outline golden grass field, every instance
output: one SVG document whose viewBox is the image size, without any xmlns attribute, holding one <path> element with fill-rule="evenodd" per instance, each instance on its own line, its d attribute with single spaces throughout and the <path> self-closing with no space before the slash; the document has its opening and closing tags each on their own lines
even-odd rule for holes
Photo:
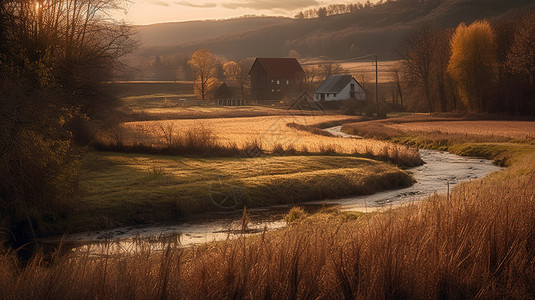
<svg viewBox="0 0 535 300">
<path fill-rule="evenodd" d="M 443 139 L 458 143 L 463 141 L 498 142 L 503 142 L 511 140 L 530 142 L 535 139 L 535 122 L 531 121 L 469 120 L 461 117 L 435 116 L 417 114 L 381 120 L 359 123 L 348 123 L 343 125 L 342 129 L 344 132 L 369 137 L 384 139 L 388 139 L 395 136 L 419 136 L 420 138 L 437 139 Z"/>
<path fill-rule="evenodd" d="M 375 62 L 361 60 L 363 61 L 341 60 L 321 60 L 317 59 L 315 60 L 305 61 L 301 64 L 305 66 L 317 66 L 323 64 L 337 64 L 341 66 L 343 70 L 354 76 L 359 82 L 363 79 L 369 84 L 375 84 Z M 393 81 L 391 72 L 393 68 L 397 67 L 399 65 L 399 61 L 391 60 L 393 61 L 378 61 L 378 75 L 379 83 L 385 83 Z"/>
<path fill-rule="evenodd" d="M 387 142 L 368 139 L 351 139 L 318 135 L 288 127 L 287 123 L 295 123 L 305 125 L 312 125 L 320 123 L 345 120 L 348 116 L 335 115 L 303 116 L 296 115 L 274 116 L 243 118 L 228 118 L 193 120 L 175 120 L 130 122 L 122 124 L 123 128 L 131 129 L 134 133 L 129 142 L 131 143 L 135 141 L 148 143 L 156 145 L 163 144 L 162 137 L 166 132 L 183 130 L 189 128 L 203 127 L 210 129 L 219 140 L 225 143 L 236 144 L 240 147 L 257 140 L 265 151 L 272 151 L 276 146 L 281 146 L 285 149 L 291 147 L 299 151 L 317 153 L 323 152 L 326 148 L 333 149 L 336 153 L 349 154 L 365 154 L 393 156 L 404 156 L 417 158 L 418 154 L 416 149 L 397 145 Z"/>
<path fill-rule="evenodd" d="M 58 256 L 49 263 L 39 255 L 24 268 L 20 267 L 13 253 L 0 254 L 0 288 L 5 298 L 68 298 L 73 299 L 162 298 L 207 299 L 236 298 L 257 299 L 261 298 L 302 299 L 476 299 L 532 299 L 535 295 L 535 147 L 527 144 L 517 144 L 525 150 L 514 155 L 514 164 L 505 171 L 496 173 L 487 178 L 466 183 L 454 189 L 450 196 L 435 195 L 424 201 L 384 212 L 361 215 L 332 212 L 306 217 L 293 216 L 294 222 L 284 230 L 247 238 L 208 244 L 187 249 L 179 248 L 176 240 L 166 242 L 163 238 L 155 251 L 148 245 L 140 250 L 120 255 L 106 255 L 92 256 L 84 250 L 67 257 Z"/>
<path fill-rule="evenodd" d="M 459 134 L 470 135 L 489 136 L 504 137 L 514 139 L 522 139 L 531 140 L 535 139 L 535 122 L 529 121 L 437 121 L 435 122 L 415 122 L 387 125 L 399 130 L 409 132 L 422 132 L 429 133 L 433 132 L 440 133 Z"/>
</svg>

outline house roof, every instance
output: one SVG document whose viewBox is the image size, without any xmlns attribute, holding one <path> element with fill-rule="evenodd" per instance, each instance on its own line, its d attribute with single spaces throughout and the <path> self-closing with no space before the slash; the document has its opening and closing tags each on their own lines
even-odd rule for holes
<svg viewBox="0 0 535 300">
<path fill-rule="evenodd" d="M 257 58 L 256 59 L 249 73 L 250 75 L 255 65 L 260 64 L 262 67 L 270 77 L 292 77 L 300 73 L 305 73 L 296 58 Z"/>
<path fill-rule="evenodd" d="M 351 75 L 331 75 L 321 84 L 315 92 L 316 93 L 338 93 L 342 91 L 344 87 L 346 87 L 353 78 Z M 360 85 L 358 82 L 356 83 Z"/>
</svg>

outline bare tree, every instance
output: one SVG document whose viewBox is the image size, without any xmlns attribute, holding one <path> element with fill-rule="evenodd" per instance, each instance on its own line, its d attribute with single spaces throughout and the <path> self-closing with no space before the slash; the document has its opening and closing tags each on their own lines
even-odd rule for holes
<svg viewBox="0 0 535 300">
<path fill-rule="evenodd" d="M 394 91 L 397 96 L 400 100 L 400 105 L 403 106 L 403 90 L 401 82 L 400 70 L 398 66 L 396 66 L 392 68 L 391 73 L 391 77 L 394 84 Z"/>
<path fill-rule="evenodd" d="M 434 111 L 434 106 L 430 94 L 431 68 L 432 60 L 435 49 L 432 37 L 432 31 L 428 28 L 424 28 L 409 37 L 406 42 L 405 48 L 401 54 L 403 61 L 406 74 L 414 81 L 418 82 L 422 85 L 424 92 L 424 96 L 430 112 Z"/>
<path fill-rule="evenodd" d="M 320 72 L 319 68 L 313 65 L 309 65 L 304 67 L 304 76 L 302 76 L 298 82 L 299 87 L 301 91 L 312 91 L 316 85 L 316 82 L 319 77 Z"/>
<path fill-rule="evenodd" d="M 43 233 L 42 221 L 59 219 L 70 213 L 77 196 L 77 177 L 80 164 L 80 148 L 74 146 L 72 121 L 74 116 L 94 111 L 97 104 L 107 102 L 108 97 L 103 97 L 100 92 L 104 90 L 112 68 L 119 64 L 118 58 L 130 50 L 129 27 L 113 20 L 109 15 L 110 11 L 119 8 L 120 0 L 2 0 L 0 4 L 0 188 L 0 218 L 2 222 L 0 232 L 10 232 L 10 243 L 15 247 L 24 246 L 38 235 Z"/>
<path fill-rule="evenodd" d="M 509 72 L 518 76 L 526 88 L 524 88 L 527 92 L 526 98 L 528 99 L 531 112 L 531 115 L 535 115 L 535 13 L 532 13 L 523 18 L 514 36 L 514 40 L 507 55 L 507 58 L 505 63 L 506 67 Z M 517 101 L 516 109 L 518 114 L 520 101 Z"/>
<path fill-rule="evenodd" d="M 340 74 L 344 72 L 344 69 L 340 66 L 342 65 L 331 63 L 327 63 L 319 65 L 320 74 L 323 79 L 324 80 L 330 76 Z"/>
<path fill-rule="evenodd" d="M 16 39 L 28 56 L 41 60 L 45 59 L 53 80 L 45 83 L 60 85 L 63 90 L 69 90 L 70 94 L 93 96 L 98 92 L 96 88 L 109 75 L 111 70 L 119 64 L 118 58 L 132 50 L 133 42 L 129 39 L 131 27 L 116 21 L 110 17 L 109 12 L 120 8 L 123 1 L 115 0 L 73 0 L 45 1 L 11 0 L 4 1 L 0 8 L 3 14 L 11 17 L 11 25 L 8 29 L 10 38 Z"/>
</svg>

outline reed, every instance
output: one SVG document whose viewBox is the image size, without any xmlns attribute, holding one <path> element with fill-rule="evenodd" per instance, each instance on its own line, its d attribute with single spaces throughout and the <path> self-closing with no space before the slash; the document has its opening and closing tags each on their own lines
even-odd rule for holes
<svg viewBox="0 0 535 300">
<path fill-rule="evenodd" d="M 380 141 L 369 139 L 351 139 L 317 134 L 322 131 L 315 124 L 345 120 L 346 116 L 330 115 L 323 116 L 289 116 L 219 119 L 205 119 L 200 124 L 198 120 L 174 120 L 124 123 L 115 130 L 122 134 L 105 133 L 101 135 L 100 143 L 94 144 L 98 150 L 105 150 L 154 154 L 158 153 L 179 155 L 183 154 L 203 156 L 243 156 L 251 147 L 251 141 L 255 141 L 263 152 L 280 154 L 303 153 L 327 155 L 342 154 L 373 158 L 394 163 L 403 167 L 417 166 L 423 163 L 416 148 L 408 146 L 401 146 L 385 141 Z M 199 145 L 204 147 L 193 147 L 186 142 L 180 142 L 184 131 L 189 134 L 202 137 L 207 136 L 203 132 L 209 132 L 210 143 L 193 143 L 194 146 Z"/>
<path fill-rule="evenodd" d="M 177 244 L 171 243 L 150 247 L 119 255 L 91 255 L 89 251 L 76 252 L 67 257 L 56 256 L 50 264 L 38 256 L 24 267 L 19 266 L 12 252 L 2 253 L 0 257 L 0 287 L 5 298 L 184 298 L 188 299 L 199 298 L 332 298 L 336 299 L 361 298 L 532 298 L 535 294 L 533 272 L 535 268 L 535 203 L 533 193 L 535 186 L 535 155 L 530 155 L 503 174 L 495 174 L 486 179 L 463 184 L 454 190 L 450 197 L 435 195 L 423 202 L 392 210 L 347 219 L 341 214 L 326 213 L 296 220 L 285 230 L 247 238 L 204 245 L 188 249 L 180 249 Z"/>
</svg>

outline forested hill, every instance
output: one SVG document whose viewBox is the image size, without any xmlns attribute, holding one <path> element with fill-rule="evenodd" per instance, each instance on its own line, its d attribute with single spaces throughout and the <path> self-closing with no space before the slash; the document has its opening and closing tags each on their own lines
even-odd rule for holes
<svg viewBox="0 0 535 300">
<path fill-rule="evenodd" d="M 303 57 L 325 56 L 333 58 L 348 58 L 371 53 L 377 53 L 384 58 L 393 58 L 400 41 L 411 31 L 422 26 L 441 27 L 452 27 L 462 22 L 470 23 L 477 19 L 485 18 L 490 19 L 535 8 L 534 0 L 397 0 L 362 8 L 342 15 L 333 15 L 312 19 L 294 20 L 286 18 L 248 18 L 218 21 L 172 23 L 144 26 L 139 28 L 140 44 L 145 56 L 185 54 L 201 48 L 209 48 L 216 54 L 232 59 L 261 56 L 286 56 L 292 50 L 296 50 Z"/>
<path fill-rule="evenodd" d="M 269 26 L 286 24 L 292 21 L 292 18 L 274 17 L 245 17 L 236 19 L 218 20 L 192 21 L 184 22 L 163 23 L 141 26 L 138 27 L 137 37 L 140 41 L 143 47 L 147 47 L 184 44 L 189 42 L 200 41 L 215 37 L 233 35 L 251 31 L 255 31 Z"/>
</svg>

